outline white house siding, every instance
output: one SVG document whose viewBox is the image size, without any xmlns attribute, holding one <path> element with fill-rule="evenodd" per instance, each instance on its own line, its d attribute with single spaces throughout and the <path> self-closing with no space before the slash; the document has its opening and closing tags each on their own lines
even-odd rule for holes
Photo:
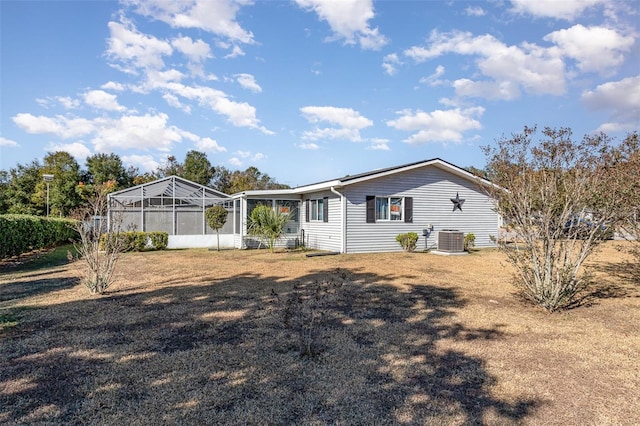
<svg viewBox="0 0 640 426">
<path fill-rule="evenodd" d="M 303 194 L 301 208 L 301 226 L 304 231 L 305 240 L 304 243 L 307 248 L 313 249 L 342 252 L 342 242 L 341 238 L 342 228 L 342 216 L 341 197 L 329 191 Z M 321 199 L 328 196 L 328 222 L 306 220 L 306 202 L 310 199 Z"/>
<path fill-rule="evenodd" d="M 399 233 L 416 232 L 419 236 L 417 250 L 428 248 L 436 248 L 438 231 L 445 229 L 456 229 L 466 234 L 470 232 L 474 234 L 476 247 L 485 247 L 494 246 L 489 237 L 498 233 L 498 216 L 493 210 L 493 202 L 473 181 L 459 177 L 434 166 L 421 168 L 346 186 L 344 191 L 347 198 L 347 226 L 346 245 L 348 253 L 391 251 L 401 251 L 401 247 L 395 239 Z M 367 195 L 384 196 L 413 197 L 413 223 L 391 221 L 371 223 L 366 223 L 366 199 Z M 465 201 L 461 210 L 453 211 L 453 203 L 449 200 L 456 197 L 456 192 Z M 431 223 L 433 230 L 427 238 L 423 237 L 423 232 Z"/>
</svg>

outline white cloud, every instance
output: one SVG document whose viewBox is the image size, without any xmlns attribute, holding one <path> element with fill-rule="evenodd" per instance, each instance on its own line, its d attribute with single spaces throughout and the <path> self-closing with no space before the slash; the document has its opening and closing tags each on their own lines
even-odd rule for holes
<svg viewBox="0 0 640 426">
<path fill-rule="evenodd" d="M 245 56 L 245 54 L 244 50 L 240 47 L 236 45 L 234 45 L 231 50 L 228 54 L 223 57 L 226 59 L 228 59 L 237 57 L 241 56 Z"/>
<path fill-rule="evenodd" d="M 80 100 L 72 98 L 67 96 L 67 97 L 58 96 L 58 97 L 54 98 L 66 109 L 74 109 L 79 107 L 80 105 Z"/>
<path fill-rule="evenodd" d="M 389 143 L 389 139 L 376 138 L 374 138 L 369 140 L 370 144 L 368 148 L 367 149 L 371 150 L 375 150 L 390 151 Z"/>
<path fill-rule="evenodd" d="M 175 69 L 169 69 L 165 71 L 150 70 L 145 73 L 145 81 L 142 85 L 133 89 L 142 92 L 146 92 L 150 90 L 165 88 L 168 83 L 173 82 L 180 82 L 185 77 L 183 73 Z"/>
<path fill-rule="evenodd" d="M 12 118 L 15 124 L 28 133 L 33 134 L 53 134 L 64 139 L 76 138 L 91 134 L 95 129 L 94 123 L 90 120 L 82 118 L 68 117 L 58 115 L 52 118 L 44 116 L 35 116 L 29 113 L 20 113 Z"/>
<path fill-rule="evenodd" d="M 266 134 L 273 134 L 273 132 L 260 125 L 260 121 L 256 117 L 256 109 L 248 103 L 231 101 L 224 92 L 205 86 L 189 86 L 176 82 L 164 82 L 156 81 L 153 87 L 148 88 L 159 89 L 169 92 L 175 96 L 179 96 L 186 99 L 197 102 L 226 117 L 234 126 L 255 128 Z"/>
<path fill-rule="evenodd" d="M 508 46 L 491 35 L 474 36 L 468 32 L 441 33 L 434 30 L 429 36 L 429 47 L 415 46 L 403 52 L 406 56 L 420 63 L 448 53 L 479 56 L 476 62 L 481 73 L 490 79 L 483 81 L 461 80 L 457 85 L 461 89 L 460 96 L 466 93 L 489 98 L 512 99 L 521 89 L 532 94 L 547 94 L 560 95 L 566 92 L 565 69 L 561 54 L 561 50 L 555 47 L 543 48 L 531 43 L 524 43 L 519 46 Z M 496 93 L 487 90 L 496 87 L 508 87 L 509 90 Z M 473 90 L 468 89 L 473 86 Z"/>
<path fill-rule="evenodd" d="M 386 74 L 391 75 L 395 75 L 397 72 L 397 65 L 401 65 L 402 63 L 396 53 L 392 53 L 394 54 L 389 54 L 384 57 L 382 66 Z"/>
<path fill-rule="evenodd" d="M 253 153 L 250 151 L 237 150 L 239 151 L 234 152 L 235 156 L 231 158 L 228 162 L 233 165 L 239 167 L 243 165 L 245 160 L 250 161 L 248 162 L 254 163 L 258 162 L 267 158 L 266 154 L 260 153 Z"/>
<path fill-rule="evenodd" d="M 158 161 L 154 160 L 151 155 L 127 155 L 121 157 L 123 164 L 140 168 L 143 172 L 153 172 L 161 165 Z"/>
<path fill-rule="evenodd" d="M 3 147 L 19 147 L 19 145 L 18 143 L 14 141 L 0 136 L 0 146 Z"/>
<path fill-rule="evenodd" d="M 122 91 L 126 88 L 123 84 L 116 82 L 110 81 L 100 86 L 101 89 L 115 91 Z"/>
<path fill-rule="evenodd" d="M 584 72 L 601 72 L 618 66 L 624 62 L 624 53 L 632 49 L 635 39 L 630 36 L 624 36 L 612 29 L 596 26 L 587 28 L 579 24 L 569 28 L 553 32 L 545 36 L 544 40 L 553 42 L 559 46 L 565 56 L 575 59 L 578 63 L 578 68 Z"/>
<path fill-rule="evenodd" d="M 63 108 L 68 109 L 75 109 L 80 107 L 81 103 L 80 99 L 75 99 L 68 96 L 62 97 L 64 96 L 57 96 L 53 97 L 41 98 L 36 98 L 36 102 L 42 107 L 48 109 L 55 102 L 59 103 Z"/>
<path fill-rule="evenodd" d="M 445 72 L 444 66 L 438 65 L 435 70 L 434 73 L 427 77 L 424 77 L 419 80 L 420 83 L 429 85 L 433 87 L 441 85 L 445 83 L 439 79 Z"/>
<path fill-rule="evenodd" d="M 477 97 L 494 100 L 511 100 L 516 99 L 521 96 L 520 86 L 515 82 L 507 80 L 501 81 L 474 81 L 467 79 L 460 79 L 453 82 L 453 86 L 455 89 L 457 97 Z"/>
<path fill-rule="evenodd" d="M 517 0 L 510 0 L 513 5 L 512 11 L 519 14 L 528 14 L 539 17 L 562 19 L 571 21 L 578 17 L 587 9 L 601 3 L 605 3 L 607 0 Z"/>
<path fill-rule="evenodd" d="M 243 164 L 243 162 L 239 159 L 237 157 L 233 157 L 228 160 L 228 163 L 232 165 L 237 167 L 241 167 Z"/>
<path fill-rule="evenodd" d="M 184 54 L 190 60 L 188 61 L 199 63 L 206 59 L 211 57 L 211 52 L 210 47 L 207 43 L 200 39 L 194 41 L 189 37 L 184 36 L 173 39 L 171 43 L 173 47 Z"/>
<path fill-rule="evenodd" d="M 166 114 L 124 115 L 118 118 L 97 117 L 91 120 L 87 119 L 61 116 L 48 117 L 42 116 L 37 117 L 27 113 L 16 114 L 13 120 L 19 127 L 32 134 L 51 134 L 64 139 L 72 139 L 82 137 L 87 137 L 93 145 L 96 152 L 112 152 L 118 150 L 138 149 L 143 150 L 155 149 L 162 151 L 170 151 L 174 144 L 187 140 L 193 141 L 197 145 L 209 151 L 224 152 L 224 148 L 219 146 L 212 140 L 208 138 L 201 138 L 197 135 L 169 124 L 169 118 Z"/>
<path fill-rule="evenodd" d="M 253 3 L 247 0 L 195 0 L 177 1 L 155 0 L 123 0 L 123 3 L 133 7 L 136 13 L 167 23 L 175 28 L 190 28 L 202 30 L 224 37 L 234 41 L 248 44 L 253 43 L 253 34 L 243 29 L 236 20 L 236 15 L 241 7 Z"/>
<path fill-rule="evenodd" d="M 482 129 L 481 123 L 476 119 L 484 113 L 484 108 L 480 107 L 474 107 L 465 109 L 436 110 L 431 112 L 405 110 L 398 112 L 399 119 L 387 121 L 387 125 L 396 129 L 409 132 L 414 132 L 411 136 L 403 141 L 412 144 L 421 144 L 431 142 L 461 142 L 463 139 L 463 133 L 470 130 Z"/>
<path fill-rule="evenodd" d="M 308 106 L 300 109 L 303 115 L 310 123 L 315 124 L 325 122 L 338 127 L 320 128 L 317 127 L 310 131 L 304 132 L 303 139 L 315 140 L 324 139 L 344 139 L 356 142 L 361 141 L 360 130 L 373 125 L 372 121 L 363 116 L 358 112 L 349 108 L 342 108 L 327 106 Z"/>
<path fill-rule="evenodd" d="M 314 11 L 320 19 L 325 20 L 329 25 L 334 33 L 333 39 L 344 39 L 346 44 L 354 44 L 358 43 L 362 49 L 378 50 L 389 42 L 384 35 L 380 34 L 378 28 L 371 28 L 368 21 L 374 18 L 374 13 L 372 0 L 343 0 L 339 1 L 331 0 L 296 0 L 296 2 L 301 8 Z"/>
<path fill-rule="evenodd" d="M 319 149 L 319 146 L 315 143 L 302 143 L 297 145 L 299 148 L 307 150 L 315 150 Z"/>
<path fill-rule="evenodd" d="M 185 105 L 181 103 L 177 96 L 174 95 L 169 93 L 166 93 L 162 95 L 162 97 L 167 103 L 167 104 L 171 106 L 179 109 L 188 114 L 192 113 L 191 112 L 191 108 L 189 105 Z"/>
<path fill-rule="evenodd" d="M 84 100 L 86 104 L 94 108 L 110 111 L 119 111 L 121 112 L 126 110 L 126 108 L 118 104 L 117 100 L 117 96 L 106 92 L 102 90 L 92 90 L 84 93 Z"/>
<path fill-rule="evenodd" d="M 247 158 L 251 156 L 251 152 L 249 151 L 245 151 L 239 150 L 233 153 L 241 158 Z"/>
<path fill-rule="evenodd" d="M 629 131 L 637 130 L 640 126 L 640 75 L 634 77 L 630 77 L 617 81 L 610 82 L 600 85 L 595 90 L 583 92 L 581 100 L 590 110 L 607 110 L 611 111 L 611 122 L 605 123 L 598 129 L 606 132 Z"/>
<path fill-rule="evenodd" d="M 478 6 L 472 7 L 473 6 L 468 6 L 465 10 L 465 14 L 469 16 L 475 16 L 477 17 L 484 16 L 486 13 L 482 7 Z"/>
<path fill-rule="evenodd" d="M 89 148 L 87 148 L 83 143 L 77 142 L 66 144 L 58 144 L 52 143 L 48 145 L 47 150 L 48 152 L 64 151 L 68 153 L 81 163 L 85 161 L 87 157 L 88 157 L 92 154 Z"/>
<path fill-rule="evenodd" d="M 199 139 L 196 144 L 197 149 L 201 151 L 218 153 L 221 152 L 226 152 L 227 150 L 226 148 L 221 146 L 214 140 L 210 138 L 206 137 L 205 138 Z"/>
<path fill-rule="evenodd" d="M 161 113 L 154 115 L 147 114 L 123 116 L 117 119 L 96 119 L 96 134 L 92 141 L 97 152 L 109 152 L 119 149 L 155 149 L 163 151 L 169 151 L 174 143 L 178 143 L 188 134 L 175 126 L 168 126 L 168 118 L 166 114 Z"/>
<path fill-rule="evenodd" d="M 258 93 L 262 92 L 262 88 L 257 83 L 254 76 L 250 74 L 242 73 L 234 75 L 237 81 L 242 87 L 251 91 L 255 93 Z"/>
<path fill-rule="evenodd" d="M 111 65 L 122 71 L 131 74 L 136 74 L 138 69 L 160 69 L 164 67 L 164 63 L 163 56 L 171 55 L 173 50 L 170 43 L 152 36 L 141 33 L 129 22 L 120 23 L 111 21 L 108 25 L 110 32 L 106 54 L 109 60 L 118 62 Z"/>
</svg>

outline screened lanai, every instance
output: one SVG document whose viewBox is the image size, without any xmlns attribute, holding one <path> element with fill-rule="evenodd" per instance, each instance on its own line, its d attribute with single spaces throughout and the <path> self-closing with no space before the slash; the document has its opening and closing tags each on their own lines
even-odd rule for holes
<svg viewBox="0 0 640 426">
<path fill-rule="evenodd" d="M 215 205 L 220 204 L 227 208 L 229 215 L 223 228 L 219 230 L 220 234 L 232 234 L 234 227 L 233 203 L 228 195 L 207 187 L 176 176 L 170 176 L 155 181 L 143 184 L 113 193 L 109 195 L 109 218 L 110 223 L 116 218 L 122 221 L 122 229 L 148 232 L 161 231 L 167 232 L 171 236 L 183 236 L 217 234 L 206 224 L 205 215 L 206 209 Z"/>
</svg>

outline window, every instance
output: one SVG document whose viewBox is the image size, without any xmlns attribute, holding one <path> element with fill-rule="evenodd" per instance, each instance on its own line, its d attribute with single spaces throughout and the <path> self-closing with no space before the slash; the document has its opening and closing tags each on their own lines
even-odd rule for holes
<svg viewBox="0 0 640 426">
<path fill-rule="evenodd" d="M 402 220 L 402 198 L 396 197 L 376 197 L 376 221 L 388 220 L 397 221 Z"/>
<path fill-rule="evenodd" d="M 324 205 L 324 200 L 322 199 L 319 199 L 315 200 L 311 200 L 311 205 L 310 210 L 311 216 L 311 220 L 317 220 L 322 221 L 323 219 Z"/>
<path fill-rule="evenodd" d="M 273 200 L 265 199 L 248 199 L 247 202 L 247 218 L 250 218 L 252 212 L 256 207 L 260 205 L 264 205 L 269 207 L 273 207 Z"/>
<path fill-rule="evenodd" d="M 306 205 L 306 221 L 317 221 L 328 222 L 328 197 L 323 197 L 325 198 L 307 200 Z"/>
<path fill-rule="evenodd" d="M 366 219 L 367 223 L 374 223 L 378 221 L 403 221 L 410 224 L 413 220 L 413 197 L 386 197 L 366 196 Z"/>
</svg>

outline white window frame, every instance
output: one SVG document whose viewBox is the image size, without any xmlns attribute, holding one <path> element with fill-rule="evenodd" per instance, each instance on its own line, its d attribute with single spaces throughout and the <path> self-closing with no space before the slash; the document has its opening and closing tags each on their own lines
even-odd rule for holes
<svg viewBox="0 0 640 426">
<path fill-rule="evenodd" d="M 400 222 L 404 220 L 404 197 L 381 197 L 375 196 L 375 218 L 376 222 Z M 380 200 L 386 200 L 386 218 L 380 218 L 380 210 L 378 202 Z M 395 205 L 391 200 L 399 200 L 399 205 L 396 201 Z M 392 209 L 392 207 L 399 207 L 399 210 Z"/>
<path fill-rule="evenodd" d="M 309 199 L 309 209 L 310 221 L 323 222 L 324 220 L 324 202 L 325 202 L 324 198 L 320 198 L 316 199 Z"/>
</svg>

